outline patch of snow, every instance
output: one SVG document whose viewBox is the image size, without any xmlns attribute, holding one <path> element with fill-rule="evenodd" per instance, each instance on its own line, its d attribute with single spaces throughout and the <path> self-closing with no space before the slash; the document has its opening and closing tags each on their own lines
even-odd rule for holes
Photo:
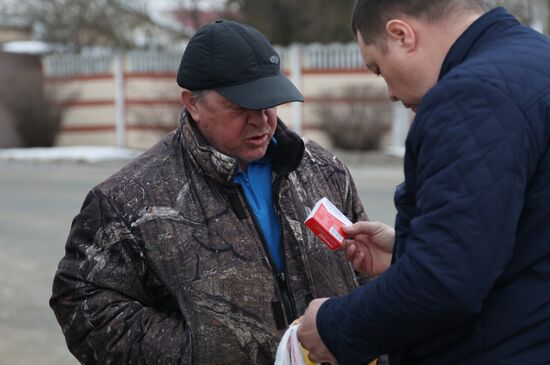
<svg viewBox="0 0 550 365">
<path fill-rule="evenodd" d="M 119 160 L 128 160 L 134 158 L 143 152 L 142 150 L 115 147 L 101 146 L 71 146 L 69 147 L 52 147 L 18 148 L 0 149 L 0 161 L 5 160 L 47 161 L 58 161 L 62 160 L 87 162 L 94 163 L 102 161 Z"/>
<path fill-rule="evenodd" d="M 46 54 L 51 50 L 51 46 L 49 44 L 39 41 L 13 41 L 2 44 L 2 51 L 12 53 L 30 54 L 37 55 Z"/>
</svg>

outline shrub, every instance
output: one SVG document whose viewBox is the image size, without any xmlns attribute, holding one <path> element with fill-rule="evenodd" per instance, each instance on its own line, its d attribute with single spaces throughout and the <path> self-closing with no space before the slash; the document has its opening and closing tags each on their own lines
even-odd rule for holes
<svg viewBox="0 0 550 365">
<path fill-rule="evenodd" d="M 388 131 L 391 125 L 391 104 L 385 95 L 376 94 L 367 86 L 349 86 L 344 89 L 342 94 L 343 102 L 338 102 L 333 94 L 326 95 L 327 102 L 323 103 L 317 107 L 317 112 L 322 128 L 327 134 L 335 147 L 351 150 L 376 150 L 380 148 L 384 136 Z"/>
<path fill-rule="evenodd" d="M 3 107 L 20 138 L 21 143 L 24 147 L 49 146 L 53 145 L 61 123 L 62 115 L 62 109 L 53 102 L 52 93 L 46 94 L 43 88 L 43 80 L 39 60 L 33 56 L 8 54 L 2 54 L 0 59 L 2 67 L 0 74 L 0 101 Z"/>
<path fill-rule="evenodd" d="M 7 101 L 6 105 L 12 117 L 13 122 L 22 142 L 25 147 L 48 147 L 54 145 L 56 137 L 60 129 L 62 118 L 62 109 L 49 97 L 42 92 L 42 89 L 34 89 L 22 86 L 22 83 L 18 83 L 11 96 Z"/>
</svg>

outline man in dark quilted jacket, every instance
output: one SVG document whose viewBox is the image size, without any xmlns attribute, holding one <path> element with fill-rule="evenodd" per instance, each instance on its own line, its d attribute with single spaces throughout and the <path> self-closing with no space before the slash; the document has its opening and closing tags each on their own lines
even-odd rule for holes
<svg viewBox="0 0 550 365">
<path fill-rule="evenodd" d="M 165 137 L 156 145 L 90 191 L 72 225 L 63 258 L 56 273 L 50 303 L 60 324 L 71 352 L 84 364 L 117 364 L 272 365 L 280 338 L 287 326 L 302 313 L 313 298 L 342 295 L 350 292 L 359 284 L 352 267 L 341 252 L 331 252 L 303 223 L 318 200 L 325 196 L 353 221 L 367 219 L 349 172 L 341 162 L 316 143 L 301 138 L 277 118 L 275 106 L 292 101 L 302 101 L 303 97 L 281 71 L 279 56 L 262 34 L 252 27 L 231 21 L 218 21 L 199 30 L 187 45 L 177 77 L 185 110 L 179 128 Z"/>
<path fill-rule="evenodd" d="M 406 141 L 405 180 L 396 190 L 395 201 L 398 212 L 395 228 L 373 223 L 358 223 L 348 230 L 351 240 L 346 242 L 346 255 L 357 270 L 380 275 L 349 295 L 312 301 L 307 311 L 298 335 L 303 345 L 311 350 L 311 357 L 347 365 L 360 364 L 382 353 L 389 353 L 391 364 L 454 365 L 550 364 L 550 42 L 548 38 L 521 24 L 502 7 L 486 12 L 476 0 L 358 0 L 353 15 L 353 28 L 367 68 L 386 79 L 390 97 L 417 112 Z"/>
</svg>

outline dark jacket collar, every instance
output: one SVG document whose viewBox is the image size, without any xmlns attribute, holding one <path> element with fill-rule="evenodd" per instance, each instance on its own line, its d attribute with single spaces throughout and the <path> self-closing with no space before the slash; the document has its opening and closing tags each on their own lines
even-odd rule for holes
<svg viewBox="0 0 550 365">
<path fill-rule="evenodd" d="M 275 132 L 275 137 L 278 143 L 277 148 L 277 153 L 275 157 L 272 161 L 272 169 L 276 174 L 283 175 L 288 173 L 296 169 L 300 163 L 303 157 L 305 149 L 304 143 L 300 136 L 289 128 L 278 118 L 277 128 Z"/>
<path fill-rule="evenodd" d="M 206 175 L 223 184 L 231 184 L 234 177 L 238 170 L 238 159 L 224 154 L 220 152 L 207 142 L 196 126 L 190 115 L 184 112 L 182 115 L 179 134 L 181 135 L 183 149 L 189 153 L 197 166 Z M 301 138 L 294 132 L 289 129 L 282 121 L 278 119 L 275 133 L 275 137 L 277 141 L 276 151 L 272 160 L 272 170 L 277 174 L 285 174 L 297 168 L 303 156 L 305 147 Z"/>
<path fill-rule="evenodd" d="M 509 24 L 519 24 L 516 18 L 509 13 L 503 8 L 499 7 L 492 10 L 484 14 L 468 27 L 464 33 L 457 39 L 449 51 L 444 61 L 440 72 L 439 79 L 440 80 L 457 65 L 463 62 L 468 56 L 479 44 L 483 44 L 482 40 L 486 38 L 491 39 L 495 36 L 495 33 L 499 33 L 500 27 L 493 27 L 494 24 L 500 22 L 503 26 Z"/>
</svg>

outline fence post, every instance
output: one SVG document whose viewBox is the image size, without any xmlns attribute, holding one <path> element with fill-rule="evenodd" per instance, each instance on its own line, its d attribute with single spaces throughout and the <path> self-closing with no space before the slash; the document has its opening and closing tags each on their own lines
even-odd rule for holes
<svg viewBox="0 0 550 365">
<path fill-rule="evenodd" d="M 116 143 L 117 147 L 126 147 L 126 132 L 125 113 L 126 115 L 125 106 L 125 92 L 124 69 L 124 62 L 125 58 L 123 53 L 116 53 L 114 60 L 114 70 L 115 92 L 115 117 Z"/>
<path fill-rule="evenodd" d="M 292 44 L 289 49 L 289 59 L 290 77 L 295 86 L 300 90 L 302 85 L 302 73 L 301 50 L 298 44 Z M 303 113 L 303 108 L 302 103 L 298 102 L 292 102 L 291 105 L 291 119 L 292 127 L 296 133 L 300 134 L 302 133 Z"/>
</svg>

